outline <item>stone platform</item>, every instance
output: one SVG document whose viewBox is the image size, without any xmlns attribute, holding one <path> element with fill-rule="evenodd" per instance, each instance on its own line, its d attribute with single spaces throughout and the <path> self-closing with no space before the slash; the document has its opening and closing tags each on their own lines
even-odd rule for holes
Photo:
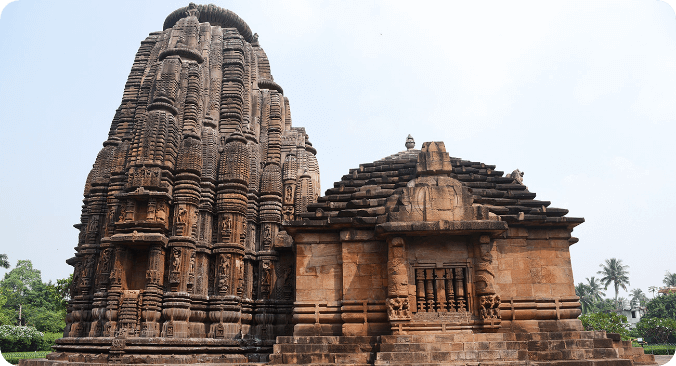
<svg viewBox="0 0 676 366">
<path fill-rule="evenodd" d="M 387 335 L 379 336 L 279 336 L 269 357 L 269 362 L 263 362 L 268 356 L 264 354 L 256 354 L 257 358 L 249 357 L 249 364 L 242 355 L 172 355 L 156 356 L 137 360 L 132 357 L 120 358 L 111 362 L 120 365 L 130 365 L 138 363 L 176 365 L 182 364 L 215 366 L 220 365 L 351 365 L 355 366 L 378 365 L 391 365 L 404 366 L 423 365 L 434 366 L 449 365 L 578 366 L 624 366 L 657 364 L 653 355 L 645 355 L 642 348 L 632 347 L 630 341 L 621 341 L 617 334 L 594 331 L 569 331 L 563 332 L 505 333 L 481 333 L 461 332 L 450 334 Z M 48 359 L 21 360 L 20 366 L 62 366 L 109 365 L 106 355 L 100 355 L 98 359 L 75 354 L 52 353 Z"/>
<path fill-rule="evenodd" d="M 328 364 L 351 365 L 396 365 L 400 366 L 419 365 L 507 365 L 608 366 L 655 365 L 653 355 L 644 355 L 642 348 L 633 348 L 629 341 L 620 341 L 618 335 L 603 332 L 571 331 L 566 332 L 508 333 L 469 333 L 409 335 L 385 335 L 377 337 L 339 337 L 331 336 L 279 337 L 273 353 L 270 357 L 270 364 L 283 365 L 312 364 L 317 365 Z"/>
</svg>

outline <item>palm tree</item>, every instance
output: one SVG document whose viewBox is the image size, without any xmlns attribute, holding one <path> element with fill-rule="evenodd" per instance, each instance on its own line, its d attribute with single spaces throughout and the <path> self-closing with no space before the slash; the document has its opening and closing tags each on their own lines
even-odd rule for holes
<svg viewBox="0 0 676 366">
<path fill-rule="evenodd" d="M 580 299 L 582 309 L 582 313 L 585 314 L 589 311 L 592 304 L 592 298 L 590 294 L 590 290 L 588 286 L 581 282 L 575 286 L 575 290 L 576 294 Z"/>
<path fill-rule="evenodd" d="M 655 296 L 655 292 L 658 291 L 658 287 L 656 286 L 651 286 L 647 289 L 653 294 L 653 299 Z"/>
<path fill-rule="evenodd" d="M 663 283 L 668 287 L 676 287 L 676 273 L 671 273 L 668 271 L 667 271 L 663 280 Z"/>
<path fill-rule="evenodd" d="M 617 299 L 617 306 L 618 304 L 617 310 L 622 310 L 629 306 L 630 305 L 629 301 L 625 298 L 624 297 L 620 297 L 618 298 Z"/>
<path fill-rule="evenodd" d="M 601 285 L 598 281 L 593 275 L 591 278 L 586 278 L 587 282 L 587 286 L 589 289 L 589 293 L 591 296 L 594 302 L 599 301 L 601 301 L 603 296 L 605 296 L 605 294 L 602 290 Z"/>
<path fill-rule="evenodd" d="M 647 297 L 646 296 L 641 289 L 634 289 L 630 292 L 631 298 L 631 302 L 632 306 L 634 304 L 638 306 L 643 307 L 645 302 L 647 301 Z"/>
<path fill-rule="evenodd" d="M 10 263 L 9 263 L 7 254 L 0 254 L 0 267 L 7 269 L 10 268 Z"/>
<path fill-rule="evenodd" d="M 618 309 L 619 309 L 618 296 L 619 289 L 620 287 L 626 291 L 629 284 L 628 273 L 629 265 L 623 265 L 621 260 L 614 258 L 606 259 L 605 264 L 600 264 L 603 270 L 596 272 L 604 276 L 599 280 L 604 284 L 604 288 L 607 289 L 610 284 L 613 283 L 615 292 L 615 301 Z"/>
</svg>

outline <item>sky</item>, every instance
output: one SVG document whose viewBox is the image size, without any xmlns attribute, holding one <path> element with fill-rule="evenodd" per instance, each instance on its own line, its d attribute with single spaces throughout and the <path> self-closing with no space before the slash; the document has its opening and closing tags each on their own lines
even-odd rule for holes
<svg viewBox="0 0 676 366">
<path fill-rule="evenodd" d="M 676 272 L 676 242 L 671 208 L 676 207 L 676 143 L 676 17 L 672 5 L 658 0 L 622 1 L 340 1 L 216 1 L 214 2 L 237 13 L 256 34 L 270 61 L 273 76 L 290 100 L 293 125 L 305 127 L 318 154 L 323 192 L 360 163 L 371 162 L 405 149 L 406 135 L 412 134 L 419 148 L 424 141 L 444 141 L 450 156 L 492 164 L 507 174 L 517 168 L 525 172 L 524 183 L 540 199 L 570 210 L 569 216 L 586 218 L 572 233 L 581 240 L 570 248 L 576 284 L 596 274 L 604 260 L 615 256 L 629 266 L 630 289 L 661 285 L 666 271 Z M 6 253 L 13 267 L 19 259 L 30 259 L 46 281 L 67 277 L 73 270 L 64 261 L 74 255 L 83 189 L 86 177 L 107 134 L 140 42 L 151 32 L 161 30 L 166 16 L 189 1 L 54 1 L 20 0 L 0 2 L 0 74 L 0 253 Z"/>
</svg>

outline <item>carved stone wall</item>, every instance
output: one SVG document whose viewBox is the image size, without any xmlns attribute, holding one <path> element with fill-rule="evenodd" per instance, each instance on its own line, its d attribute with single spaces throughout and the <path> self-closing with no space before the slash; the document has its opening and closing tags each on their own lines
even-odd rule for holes
<svg viewBox="0 0 676 366">
<path fill-rule="evenodd" d="M 291 126 L 290 103 L 270 73 L 270 64 L 256 36 L 236 14 L 218 7 L 192 4 L 169 15 L 163 31 L 152 33 L 141 43 L 108 136 L 87 179 L 76 255 L 67 262 L 74 267 L 74 281 L 65 334 L 56 349 L 65 353 L 80 352 L 95 343 L 112 345 L 113 336 L 127 339 L 117 342 L 115 357 L 124 357 L 124 345 L 134 344 L 135 339 L 157 337 L 177 339 L 212 338 L 237 347 L 247 342 L 258 347 L 269 347 L 277 335 L 289 334 L 295 283 L 292 242 L 281 226 L 283 220 L 293 220 L 316 200 L 320 187 L 316 153 L 304 129 Z"/>
</svg>

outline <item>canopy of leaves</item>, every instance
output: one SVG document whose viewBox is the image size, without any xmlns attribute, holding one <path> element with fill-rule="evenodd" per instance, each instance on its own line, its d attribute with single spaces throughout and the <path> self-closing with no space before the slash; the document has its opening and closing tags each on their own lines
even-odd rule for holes
<svg viewBox="0 0 676 366">
<path fill-rule="evenodd" d="M 663 280 L 664 285 L 668 287 L 676 287 L 676 273 L 670 273 L 668 270 Z"/>
<path fill-rule="evenodd" d="M 0 267 L 7 269 L 10 267 L 10 264 L 8 260 L 8 256 L 5 254 L 0 254 Z"/>
<path fill-rule="evenodd" d="M 661 295 L 656 297 L 647 303 L 647 311 L 646 318 L 659 318 L 676 320 L 676 292 L 671 294 Z"/>
<path fill-rule="evenodd" d="M 604 275 L 600 280 L 606 289 L 612 282 L 615 292 L 615 299 L 617 300 L 619 289 L 620 287 L 626 291 L 629 284 L 628 271 L 629 265 L 622 265 L 622 261 L 615 258 L 609 258 L 611 259 L 606 259 L 605 264 L 601 264 L 602 270 L 598 271 L 598 274 Z M 617 308 L 619 308 L 618 304 Z"/>
<path fill-rule="evenodd" d="M 579 317 L 586 331 L 597 330 L 604 330 L 611 333 L 619 333 L 624 341 L 630 339 L 629 335 L 628 324 L 626 316 L 617 314 L 612 312 L 610 313 L 593 313 L 582 315 Z"/>
<path fill-rule="evenodd" d="M 631 300 L 631 305 L 634 306 L 638 306 L 643 307 L 647 303 L 648 299 L 641 289 L 634 289 L 630 292 Z"/>
<path fill-rule="evenodd" d="M 642 337 L 646 341 L 650 343 L 676 343 L 676 320 L 672 319 L 652 318 L 647 318 L 643 317 L 636 325 L 634 332 Z"/>
<path fill-rule="evenodd" d="M 6 274 L 0 283 L 0 324 L 13 325 L 31 325 L 44 332 L 61 332 L 65 326 L 66 305 L 68 298 L 68 288 L 72 280 L 72 276 L 66 279 L 58 280 L 56 284 L 51 282 L 43 283 L 41 279 L 41 274 L 39 270 L 33 268 L 32 263 L 28 260 L 19 260 L 14 268 Z"/>
</svg>

